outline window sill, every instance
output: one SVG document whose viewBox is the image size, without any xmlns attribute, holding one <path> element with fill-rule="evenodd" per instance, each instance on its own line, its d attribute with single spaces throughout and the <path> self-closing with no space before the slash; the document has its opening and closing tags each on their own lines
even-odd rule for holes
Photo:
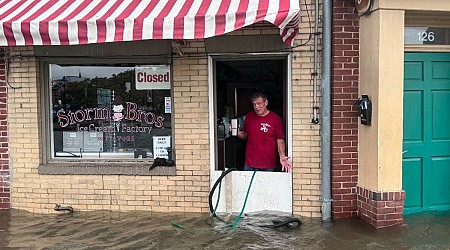
<svg viewBox="0 0 450 250">
<path fill-rule="evenodd" d="M 137 161 L 131 162 L 123 161 L 121 162 L 112 160 L 110 161 L 93 161 L 85 162 L 75 161 L 53 162 L 45 164 L 41 164 L 38 168 L 38 174 L 43 175 L 127 175 L 150 176 L 169 176 L 176 175 L 176 170 L 175 166 L 170 167 L 162 166 L 158 166 L 149 171 L 152 161 Z"/>
</svg>

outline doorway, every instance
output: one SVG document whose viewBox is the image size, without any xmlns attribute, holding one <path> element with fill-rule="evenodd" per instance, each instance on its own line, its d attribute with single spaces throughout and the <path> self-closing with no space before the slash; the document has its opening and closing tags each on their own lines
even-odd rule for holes
<svg viewBox="0 0 450 250">
<path fill-rule="evenodd" d="M 245 160 L 246 141 L 238 138 L 229 129 L 234 119 L 241 127 L 247 113 L 253 110 L 250 96 L 257 90 L 264 90 L 268 96 L 268 109 L 280 116 L 285 127 L 286 147 L 288 151 L 291 146 L 288 135 L 289 113 L 289 103 L 290 97 L 289 93 L 290 81 L 289 56 L 284 55 L 275 57 L 225 58 L 210 59 L 210 68 L 213 72 L 210 82 L 210 93 L 213 97 L 210 104 L 210 108 L 213 119 L 212 126 L 214 130 L 213 137 L 211 141 L 212 160 L 211 169 L 211 188 L 224 169 L 235 168 L 239 170 L 230 173 L 220 194 L 221 198 L 217 211 L 222 212 L 236 212 L 240 210 L 253 173 L 252 171 L 243 171 Z M 272 172 L 256 172 L 246 207 L 246 212 L 269 210 L 292 212 L 292 174 L 281 172 L 281 164 Z"/>
<path fill-rule="evenodd" d="M 257 90 L 262 90 L 267 93 L 269 102 L 268 109 L 272 112 L 277 113 L 282 119 L 285 125 L 285 109 L 283 100 L 285 100 L 286 64 L 286 60 L 278 59 L 269 59 L 263 60 L 259 59 L 249 60 L 226 60 L 216 61 L 215 68 L 216 103 L 218 158 L 216 169 L 221 171 L 225 168 L 236 168 L 239 170 L 243 170 L 245 158 L 246 142 L 232 135 L 228 128 L 234 118 L 242 128 L 245 117 L 248 112 L 253 111 L 251 100 L 251 95 Z M 281 172 L 281 164 L 274 171 Z"/>
</svg>

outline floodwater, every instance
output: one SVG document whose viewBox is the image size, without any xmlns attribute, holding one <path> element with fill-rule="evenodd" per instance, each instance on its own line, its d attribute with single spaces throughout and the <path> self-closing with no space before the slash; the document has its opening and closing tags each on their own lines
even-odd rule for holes
<svg viewBox="0 0 450 250">
<path fill-rule="evenodd" d="M 246 214 L 239 220 L 234 229 L 228 226 L 234 222 L 236 217 L 220 215 L 219 220 L 206 214 L 190 214 L 135 212 L 73 212 L 62 211 L 55 214 L 35 214 L 20 210 L 11 210 L 0 210 L 0 249 L 141 249 L 332 249 L 450 249 L 450 212 L 425 213 L 405 216 L 405 225 L 377 230 L 359 219 L 344 219 L 323 223 L 320 219 L 300 218 L 304 224 L 292 229 L 287 227 L 273 228 L 260 227 L 271 223 L 272 219 L 284 219 L 288 217 L 272 212 Z"/>
</svg>

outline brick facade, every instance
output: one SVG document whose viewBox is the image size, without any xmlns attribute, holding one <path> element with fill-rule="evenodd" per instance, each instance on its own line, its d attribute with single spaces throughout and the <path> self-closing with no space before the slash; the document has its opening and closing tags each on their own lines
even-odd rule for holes
<svg viewBox="0 0 450 250">
<path fill-rule="evenodd" d="M 39 64 L 34 55 L 33 47 L 14 47 L 8 48 L 12 57 L 9 77 L 11 85 L 21 87 L 8 92 L 10 144 L 11 157 L 14 167 L 14 177 L 11 192 L 12 207 L 23 209 L 38 213 L 52 212 L 55 204 L 70 205 L 76 210 L 118 210 L 122 211 L 143 210 L 159 212 L 209 212 L 208 199 L 210 187 L 209 95 L 208 90 L 208 61 L 203 40 L 190 40 L 183 49 L 183 55 L 173 57 L 173 85 L 174 149 L 176 153 L 176 174 L 169 176 L 152 176 L 104 174 L 59 174 L 39 174 L 38 169 L 43 151 L 40 109 L 41 111 Z M 320 125 L 311 124 L 312 102 L 312 85 L 313 57 L 312 40 L 307 46 L 296 47 L 292 57 L 292 93 L 293 99 L 292 140 L 294 169 L 293 178 L 293 214 L 311 217 L 320 217 L 321 196 L 320 177 Z M 229 35 L 253 35 L 278 34 L 279 29 L 256 26 L 236 31 Z M 304 11 L 302 15 L 301 33 L 296 43 L 301 44 L 309 37 L 308 14 Z M 311 1 L 307 1 L 311 10 L 313 5 Z"/>
<path fill-rule="evenodd" d="M 405 192 L 401 191 L 375 192 L 358 186 L 358 124 L 359 120 L 355 103 L 358 98 L 359 60 L 359 19 L 352 1 L 335 0 L 333 11 L 332 74 L 332 178 L 332 217 L 336 219 L 341 218 L 358 216 L 375 227 L 380 228 L 403 224 L 403 212 L 404 208 Z"/>
<path fill-rule="evenodd" d="M 311 123 L 313 110 L 313 96 L 312 92 L 313 88 L 314 58 L 314 52 L 313 39 L 307 43 L 310 30 L 307 10 L 311 16 L 315 16 L 314 9 L 314 1 L 307 0 L 308 7 L 306 8 L 305 4 L 301 4 L 301 13 L 300 32 L 295 41 L 296 44 L 307 44 L 295 48 L 292 58 L 292 109 L 293 115 L 292 120 L 293 126 L 292 130 L 293 138 L 292 142 L 293 150 L 293 208 L 294 214 L 310 217 L 320 217 L 321 199 L 321 171 L 320 164 L 321 160 L 320 133 L 320 125 Z M 320 76 L 318 82 L 319 87 L 318 95 L 320 100 Z M 314 31 L 314 22 L 311 22 L 312 28 Z M 318 106 L 320 107 L 320 102 L 318 102 Z M 319 51 L 321 46 L 319 43 Z"/>
<path fill-rule="evenodd" d="M 354 105 L 358 97 L 359 42 L 359 21 L 355 11 L 354 2 L 343 0 L 333 0 L 332 53 L 332 137 L 331 141 L 332 151 L 332 218 L 340 218 L 356 216 L 357 210 L 357 198 L 356 187 L 358 180 L 358 123 L 357 110 Z"/>
<path fill-rule="evenodd" d="M 39 114 L 41 103 L 39 82 L 37 73 L 39 64 L 33 55 L 33 47 L 10 47 L 11 59 L 9 79 L 12 85 L 21 87 L 8 93 L 10 130 L 10 147 L 14 168 L 14 176 L 12 188 L 12 207 L 24 209 L 34 212 L 52 212 L 55 203 L 72 206 L 77 210 L 147 210 L 159 212 L 208 212 L 209 178 L 209 154 L 205 153 L 209 148 L 207 73 L 207 59 L 174 59 L 174 107 L 176 119 L 175 149 L 177 153 L 177 176 L 93 175 L 40 175 L 37 168 L 41 161 L 42 148 L 40 131 L 41 118 Z"/>
<path fill-rule="evenodd" d="M 7 94 L 6 71 L 6 65 L 5 50 L 2 48 L 0 48 L 0 209 L 7 209 L 11 207 L 10 200 L 10 188 L 11 178 L 9 162 L 8 141 L 8 131 L 7 108 Z"/>
<path fill-rule="evenodd" d="M 378 192 L 374 192 L 364 188 L 358 186 L 357 190 L 358 194 L 358 215 L 365 221 L 377 228 L 381 228 L 388 227 L 396 225 L 403 225 L 403 221 L 404 201 L 406 196 L 404 191 Z"/>
</svg>

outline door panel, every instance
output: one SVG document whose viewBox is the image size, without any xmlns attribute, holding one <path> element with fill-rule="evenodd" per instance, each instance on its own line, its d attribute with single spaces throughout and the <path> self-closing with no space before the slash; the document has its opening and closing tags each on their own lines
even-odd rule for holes
<svg viewBox="0 0 450 250">
<path fill-rule="evenodd" d="M 405 53 L 404 105 L 404 119 L 403 126 L 404 130 L 403 149 L 403 188 L 406 192 L 405 213 L 432 210 L 450 209 L 450 130 L 448 125 L 450 121 L 450 53 Z"/>
<path fill-rule="evenodd" d="M 410 104 L 404 107 L 405 111 L 404 118 L 404 123 L 409 125 L 404 127 L 404 131 L 403 140 L 410 142 L 423 142 L 423 108 L 422 110 L 423 104 L 423 91 L 405 91 L 404 96 L 404 102 Z"/>
<path fill-rule="evenodd" d="M 433 131 L 432 138 L 434 140 L 450 140 L 450 131 L 448 121 L 450 121 L 450 114 L 449 110 L 450 106 L 450 91 L 433 91 L 432 96 L 433 103 L 432 104 L 432 133 Z"/>
<path fill-rule="evenodd" d="M 433 180 L 432 185 L 432 189 L 433 191 L 431 195 L 431 205 L 446 205 L 450 204 L 450 167 L 449 169 L 450 163 L 450 157 L 433 157 L 431 163 L 431 179 Z"/>
<path fill-rule="evenodd" d="M 239 213 L 245 205 L 245 212 L 276 211 L 286 213 L 292 213 L 292 177 L 290 173 L 276 172 L 262 172 L 258 171 L 255 175 L 251 187 L 250 183 L 253 175 L 253 171 L 233 171 L 223 178 L 221 187 L 218 186 L 213 195 L 212 202 L 215 209 L 217 204 L 216 213 Z M 211 177 L 211 186 L 215 183 L 222 173 L 219 171 L 213 171 Z M 245 201 L 248 190 L 249 193 L 246 204 Z"/>
<path fill-rule="evenodd" d="M 289 180 L 290 174 L 281 172 L 257 172 L 254 177 L 251 187 L 250 187 L 250 183 L 253 175 L 253 171 L 239 171 L 232 174 L 234 179 L 232 188 L 233 192 L 232 212 L 240 212 L 244 204 L 249 186 L 250 190 L 245 208 L 245 212 L 256 212 L 264 210 L 271 211 L 276 211 L 292 213 L 292 186 Z"/>
<path fill-rule="evenodd" d="M 422 189 L 423 185 L 422 181 L 423 177 L 423 164 L 421 158 L 409 158 L 403 160 L 403 170 L 402 174 L 403 176 L 403 180 L 408 179 L 408 181 L 403 181 L 403 188 L 407 194 L 407 198 L 405 201 L 405 207 L 422 207 L 423 202 L 422 199 L 423 195 L 422 194 Z"/>
</svg>

